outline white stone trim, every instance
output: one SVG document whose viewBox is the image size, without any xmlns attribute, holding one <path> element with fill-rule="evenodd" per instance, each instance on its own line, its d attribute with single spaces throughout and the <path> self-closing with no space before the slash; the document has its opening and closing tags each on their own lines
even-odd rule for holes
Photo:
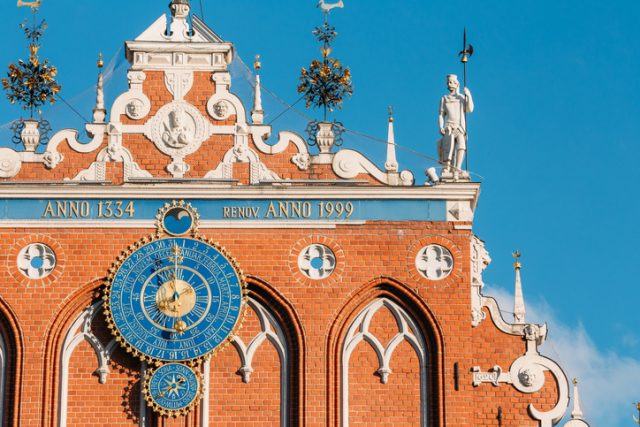
<svg viewBox="0 0 640 427">
<path fill-rule="evenodd" d="M 272 314 L 263 306 L 253 299 L 249 299 L 248 304 L 254 311 L 258 317 L 260 322 L 261 330 L 246 346 L 239 336 L 234 336 L 233 345 L 239 354 L 241 361 L 241 366 L 239 371 L 242 375 L 242 379 L 244 383 L 249 383 L 253 370 L 252 363 L 256 352 L 265 341 L 271 342 L 278 353 L 280 360 L 280 426 L 287 426 L 289 422 L 289 414 L 288 410 L 289 404 L 289 352 L 286 338 L 281 326 Z"/>
<path fill-rule="evenodd" d="M 475 183 L 459 184 L 444 184 L 432 187 L 383 187 L 333 186 L 325 185 L 321 186 L 287 187 L 282 185 L 239 188 L 235 185 L 221 184 L 164 183 L 151 186 L 147 184 L 127 184 L 123 186 L 58 185 L 44 186 L 40 184 L 16 183 L 9 186 L 0 185 L 0 198 L 94 198 L 98 197 L 111 198 L 138 198 L 143 199 L 172 198 L 187 199 L 192 198 L 213 200 L 220 199 L 246 199 L 250 198 L 273 199 L 369 199 L 394 200 L 398 199 L 409 200 L 469 200 L 475 207 L 475 201 L 479 197 L 480 185 Z"/>
<path fill-rule="evenodd" d="M 290 381 L 289 360 L 290 356 L 289 349 L 283 329 L 271 312 L 258 302 L 249 297 L 248 304 L 258 317 L 262 330 L 246 345 L 239 336 L 234 336 L 232 344 L 238 353 L 242 364 L 238 372 L 242 373 L 242 381 L 246 384 L 250 383 L 251 375 L 254 371 L 252 364 L 256 352 L 265 341 L 271 342 L 278 353 L 280 360 L 280 426 L 289 426 L 289 403 L 290 399 L 289 386 Z M 201 411 L 202 427 L 209 427 L 209 414 L 210 386 L 209 382 L 211 359 L 204 364 L 204 372 L 205 392 L 200 411 Z"/>
<path fill-rule="evenodd" d="M 200 417 L 202 421 L 200 427 L 209 427 L 209 413 L 210 389 L 210 371 L 211 359 L 208 359 L 203 365 L 203 374 L 204 392 L 202 401 L 200 405 Z"/>
<path fill-rule="evenodd" d="M 550 372 L 558 386 L 558 399 L 555 406 L 547 412 L 538 411 L 533 404 L 529 404 L 528 409 L 531 416 L 539 422 L 539 427 L 551 427 L 559 423 L 569 406 L 569 385 L 567 377 L 556 362 L 537 353 L 536 349 L 530 347 L 526 354 L 520 357 L 513 362 L 508 372 L 504 372 L 500 366 L 495 366 L 488 372 L 482 372 L 479 366 L 472 367 L 474 387 L 478 387 L 483 383 L 490 383 L 497 388 L 501 383 L 510 384 L 521 393 L 531 394 L 540 391 L 545 383 L 545 372 Z"/>
<path fill-rule="evenodd" d="M 99 301 L 81 313 L 73 323 L 66 334 L 62 349 L 60 362 L 59 389 L 59 423 L 59 427 L 67 427 L 67 421 L 69 376 L 69 363 L 74 350 L 83 341 L 87 341 L 91 346 L 96 354 L 98 365 L 96 372 L 99 376 L 99 384 L 105 384 L 108 378 L 109 370 L 109 362 L 112 354 L 119 346 L 114 338 L 105 347 L 91 331 L 91 324 L 95 317 L 102 312 L 103 301 Z M 141 413 L 141 420 L 146 419 L 146 406 L 145 413 Z M 143 402 L 144 400 L 142 389 L 140 397 Z M 144 427 L 144 423 L 139 426 Z"/>
<path fill-rule="evenodd" d="M 3 335 L 0 333 L 0 424 L 4 418 L 4 405 L 6 385 L 5 384 L 6 380 L 7 360 L 7 355 L 6 346 Z"/>
<path fill-rule="evenodd" d="M 482 274 L 485 269 L 492 261 L 483 241 L 473 234 L 471 237 L 471 288 L 471 322 L 473 327 L 477 327 L 485 319 L 486 315 L 483 310 L 482 290 L 484 286 Z"/>
<path fill-rule="evenodd" d="M 390 362 L 395 350 L 400 343 L 405 340 L 414 348 L 418 357 L 420 366 L 420 377 L 421 427 L 425 427 L 429 424 L 427 419 L 428 408 L 426 372 L 428 357 L 426 343 L 416 323 L 407 312 L 394 302 L 386 298 L 380 298 L 369 304 L 355 319 L 350 326 L 345 338 L 342 355 L 341 399 L 342 417 L 342 427 L 349 427 L 349 365 L 351 355 L 360 342 L 365 341 L 371 345 L 377 356 L 380 366 L 377 372 L 380 376 L 382 384 L 386 384 L 389 376 L 392 372 Z M 375 314 L 383 307 L 387 308 L 395 318 L 399 331 L 385 348 L 380 342 L 369 330 L 370 323 Z M 412 330 L 416 331 L 418 335 L 412 334 Z"/>
<path fill-rule="evenodd" d="M 399 173 L 401 174 L 384 172 L 363 155 L 356 151 L 348 149 L 343 149 L 334 154 L 332 165 L 333 171 L 340 177 L 346 179 L 350 179 L 354 178 L 360 174 L 369 174 L 382 183 L 394 186 L 412 186 L 414 182 L 414 177 L 412 173 L 406 170 Z"/>
<path fill-rule="evenodd" d="M 81 229 L 86 228 L 93 229 L 97 228 L 106 229 L 117 229 L 121 228 L 132 229 L 156 228 L 156 221 L 152 220 L 115 220 L 111 221 L 93 220 L 60 220 L 56 221 L 46 220 L 0 220 L 0 229 L 27 228 L 63 228 L 67 229 L 72 228 Z M 233 221 L 200 220 L 200 229 L 290 229 L 311 228 L 334 229 L 339 225 L 364 225 L 367 221 L 351 221 L 347 220 L 337 221 L 316 221 L 314 220 L 306 221 Z"/>
</svg>

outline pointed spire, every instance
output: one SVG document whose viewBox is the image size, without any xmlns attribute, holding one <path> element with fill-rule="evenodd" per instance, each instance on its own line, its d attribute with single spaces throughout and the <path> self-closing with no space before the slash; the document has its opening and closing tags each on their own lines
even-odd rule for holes
<svg viewBox="0 0 640 427">
<path fill-rule="evenodd" d="M 521 256 L 520 252 L 516 250 L 516 251 L 513 255 L 516 260 L 514 264 L 514 268 L 516 272 L 516 276 L 514 298 L 514 324 L 525 324 L 525 320 L 526 312 L 521 281 L 520 271 L 522 266 L 519 260 Z"/>
<path fill-rule="evenodd" d="M 252 112 L 252 119 L 253 123 L 259 125 L 263 124 L 264 112 L 262 107 L 261 86 L 261 82 L 259 73 L 261 66 L 260 55 L 256 55 L 254 63 L 254 68 L 256 72 L 255 82 L 254 99 L 254 106 Z"/>
<path fill-rule="evenodd" d="M 396 150 L 394 128 L 393 108 L 389 106 L 388 134 L 387 147 L 387 154 L 385 166 L 386 171 L 394 173 L 398 171 L 398 165 L 396 157 Z"/>
<path fill-rule="evenodd" d="M 106 111 L 104 97 L 104 79 L 102 69 L 104 66 L 104 62 L 102 54 L 100 52 L 97 64 L 97 66 L 100 72 L 99 73 L 96 90 L 96 105 L 93 111 L 93 119 L 94 123 L 104 123 L 106 116 Z"/>
<path fill-rule="evenodd" d="M 578 386 L 578 381 L 575 377 L 573 380 L 574 391 L 573 408 L 571 415 L 571 418 L 577 420 L 583 420 L 583 411 L 582 413 L 580 398 Z"/>
</svg>

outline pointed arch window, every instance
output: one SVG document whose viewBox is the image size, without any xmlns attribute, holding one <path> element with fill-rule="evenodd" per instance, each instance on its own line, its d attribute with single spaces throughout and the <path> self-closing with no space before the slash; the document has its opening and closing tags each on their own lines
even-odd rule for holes
<svg viewBox="0 0 640 427">
<path fill-rule="evenodd" d="M 290 351 L 283 327 L 270 310 L 255 299 L 249 297 L 248 304 L 258 317 L 260 324 L 260 331 L 248 341 L 244 342 L 239 336 L 235 336 L 232 344 L 239 356 L 241 365 L 238 371 L 241 375 L 243 383 L 250 383 L 251 375 L 254 371 L 253 364 L 254 357 L 259 348 L 267 343 L 271 343 L 278 353 L 280 364 L 280 426 L 287 426 L 291 424 L 289 417 L 290 397 Z M 206 380 L 205 395 L 201 406 L 202 426 L 209 427 L 209 395 L 210 391 L 209 383 L 211 361 L 207 361 L 204 366 L 204 376 Z"/>
<path fill-rule="evenodd" d="M 409 313 L 393 301 L 387 298 L 378 298 L 361 311 L 352 322 L 349 328 L 343 344 L 342 359 L 341 393 L 342 397 L 342 427 L 349 427 L 349 368 L 352 354 L 358 345 L 364 341 L 375 351 L 379 367 L 377 372 L 383 385 L 387 383 L 392 372 L 391 366 L 395 350 L 404 342 L 408 342 L 415 352 L 419 363 L 420 399 L 420 427 L 428 426 L 427 417 L 428 413 L 427 378 L 428 349 L 423 335 L 417 323 Z M 372 320 L 377 313 L 385 308 L 390 312 L 395 321 L 395 334 L 385 346 L 370 328 Z"/>
</svg>

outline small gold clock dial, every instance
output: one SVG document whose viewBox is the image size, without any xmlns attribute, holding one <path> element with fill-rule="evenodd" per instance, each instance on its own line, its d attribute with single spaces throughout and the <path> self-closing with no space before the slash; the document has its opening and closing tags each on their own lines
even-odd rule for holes
<svg viewBox="0 0 640 427">
<path fill-rule="evenodd" d="M 196 305 L 196 295 L 192 286 L 185 281 L 177 279 L 173 279 L 166 282 L 160 286 L 156 295 L 156 303 L 160 312 L 169 317 L 180 318 L 190 313 Z"/>
</svg>

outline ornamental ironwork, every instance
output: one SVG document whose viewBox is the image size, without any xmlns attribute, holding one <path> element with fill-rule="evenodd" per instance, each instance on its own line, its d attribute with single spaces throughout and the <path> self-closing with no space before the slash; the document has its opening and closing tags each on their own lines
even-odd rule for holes
<svg viewBox="0 0 640 427">
<path fill-rule="evenodd" d="M 20 25 L 28 42 L 29 52 L 29 57 L 27 61 L 20 59 L 16 64 L 10 64 L 6 78 L 2 79 L 2 84 L 8 99 L 13 104 L 21 104 L 24 110 L 28 110 L 32 119 L 35 112 L 41 113 L 40 107 L 48 103 L 53 104 L 56 100 L 56 95 L 60 92 L 61 87 L 56 80 L 57 68 L 49 63 L 48 59 L 41 60 L 38 54 L 41 47 L 41 41 L 48 24 L 43 20 L 37 25 L 36 20 L 37 8 L 33 8 L 33 24 L 29 25 L 26 21 Z"/>
<path fill-rule="evenodd" d="M 317 145 L 319 141 L 317 141 L 320 128 L 320 122 L 316 121 L 312 121 L 308 123 L 306 130 L 308 144 L 311 146 Z M 344 141 L 343 135 L 346 130 L 342 122 L 336 121 L 329 123 L 333 126 L 331 128 L 334 135 L 334 141 L 333 146 L 342 146 Z"/>
<path fill-rule="evenodd" d="M 328 111 L 332 112 L 336 107 L 341 109 L 345 97 L 352 95 L 353 91 L 350 69 L 345 67 L 339 60 L 331 57 L 331 44 L 337 35 L 335 27 L 329 25 L 327 19 L 321 27 L 316 27 L 313 33 L 321 44 L 322 59 L 313 59 L 308 68 L 302 68 L 298 92 L 304 95 L 307 107 L 322 107 L 324 114 L 324 120 L 326 121 Z"/>
</svg>

